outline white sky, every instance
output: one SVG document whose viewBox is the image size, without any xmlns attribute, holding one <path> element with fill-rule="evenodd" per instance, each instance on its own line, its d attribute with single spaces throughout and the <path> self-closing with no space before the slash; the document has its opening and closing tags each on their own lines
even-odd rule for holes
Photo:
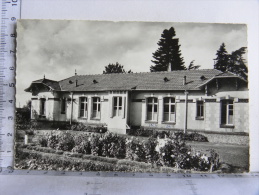
<svg viewBox="0 0 259 195">
<path fill-rule="evenodd" d="M 213 67 L 215 55 L 220 45 L 224 42 L 229 53 L 247 45 L 247 29 L 246 25 L 240 24 L 214 24 L 192 23 L 173 23 L 151 22 L 114 22 L 80 21 L 58 20 L 19 20 L 17 27 L 17 53 L 16 92 L 16 106 L 23 106 L 30 98 L 30 93 L 24 92 L 24 89 L 28 87 L 33 80 L 41 79 L 45 73 L 46 78 L 58 81 L 74 75 L 75 68 L 79 75 L 90 74 L 102 74 L 104 67 L 110 63 L 114 63 L 118 62 L 123 65 L 125 70 L 131 69 L 134 72 L 149 72 L 149 69 L 152 64 L 152 54 L 158 47 L 157 43 L 159 40 L 164 29 L 168 29 L 173 26 L 176 32 L 176 37 L 179 38 L 181 52 L 186 66 L 193 60 L 195 65 L 201 65 L 200 69 L 209 69 Z"/>
</svg>

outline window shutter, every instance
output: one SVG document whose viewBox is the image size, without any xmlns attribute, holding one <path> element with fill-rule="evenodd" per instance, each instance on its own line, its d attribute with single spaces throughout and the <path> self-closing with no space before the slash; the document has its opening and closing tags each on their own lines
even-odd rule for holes
<svg viewBox="0 0 259 195">
<path fill-rule="evenodd" d="M 124 98 L 122 100 L 122 104 L 123 108 L 122 106 L 122 112 L 123 114 L 122 113 L 122 118 L 125 118 L 125 112 L 126 108 L 125 110 L 126 106 L 126 97 L 121 97 Z"/>
<path fill-rule="evenodd" d="M 110 115 L 111 119 L 113 116 L 114 102 L 114 97 L 110 97 Z"/>
</svg>

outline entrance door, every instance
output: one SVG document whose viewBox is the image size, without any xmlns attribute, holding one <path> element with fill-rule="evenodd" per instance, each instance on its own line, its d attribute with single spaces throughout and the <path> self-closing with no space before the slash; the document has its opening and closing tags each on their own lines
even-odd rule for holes
<svg viewBox="0 0 259 195">
<path fill-rule="evenodd" d="M 109 99 L 111 100 L 110 102 L 111 104 L 110 109 L 111 115 L 108 124 L 108 129 L 109 131 L 124 134 L 126 134 L 126 125 L 127 123 L 125 110 L 126 104 L 126 97 L 124 96 L 113 96 Z"/>
</svg>

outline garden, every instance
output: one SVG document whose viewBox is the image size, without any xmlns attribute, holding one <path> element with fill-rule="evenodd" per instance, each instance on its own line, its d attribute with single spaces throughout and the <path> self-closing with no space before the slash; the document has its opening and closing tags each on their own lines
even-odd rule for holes
<svg viewBox="0 0 259 195">
<path fill-rule="evenodd" d="M 231 162 L 225 163 L 220 156 L 226 157 L 223 150 L 212 145 L 208 145 L 208 140 L 205 136 L 195 132 L 191 132 L 185 134 L 181 131 L 165 131 L 150 129 L 132 129 L 127 132 L 127 135 L 121 135 L 110 132 L 103 126 L 92 127 L 81 123 L 73 123 L 72 125 L 52 122 L 47 128 L 42 126 L 39 122 L 35 121 L 22 120 L 18 115 L 16 123 L 16 139 L 15 168 L 20 169 L 72 171 L 116 171 L 139 172 L 217 172 L 217 173 L 234 171 Z M 26 136 L 29 140 L 25 141 Z M 51 130 L 42 130 L 44 129 L 53 129 Z M 218 148 L 221 153 L 218 153 Z M 247 168 L 241 171 L 246 171 Z"/>
<path fill-rule="evenodd" d="M 90 132 L 68 131 L 52 130 L 50 133 L 40 136 L 37 142 L 29 144 L 18 143 L 16 146 L 16 168 L 21 169 L 54 170 L 89 171 L 125 171 L 144 172 L 148 171 L 157 172 L 176 172 L 181 170 L 213 172 L 220 168 L 219 156 L 214 150 L 210 150 L 205 153 L 195 150 L 186 144 L 182 133 L 171 133 L 165 132 L 157 133 L 144 139 L 139 138 L 135 136 L 130 136 L 120 135 L 109 132 L 102 133 Z M 98 131 L 102 132 L 103 128 Z"/>
</svg>

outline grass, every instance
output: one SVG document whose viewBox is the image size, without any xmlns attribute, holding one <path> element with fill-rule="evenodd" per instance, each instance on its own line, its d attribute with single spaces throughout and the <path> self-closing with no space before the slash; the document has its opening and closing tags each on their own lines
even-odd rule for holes
<svg viewBox="0 0 259 195">
<path fill-rule="evenodd" d="M 236 171 L 240 172 L 249 170 L 249 146 L 238 145 L 230 144 L 217 143 L 201 142 L 187 142 L 187 145 L 190 145 L 193 149 L 201 151 L 205 151 L 210 149 L 214 149 L 220 156 L 220 162 L 223 162 L 231 165 L 237 169 Z"/>
</svg>

